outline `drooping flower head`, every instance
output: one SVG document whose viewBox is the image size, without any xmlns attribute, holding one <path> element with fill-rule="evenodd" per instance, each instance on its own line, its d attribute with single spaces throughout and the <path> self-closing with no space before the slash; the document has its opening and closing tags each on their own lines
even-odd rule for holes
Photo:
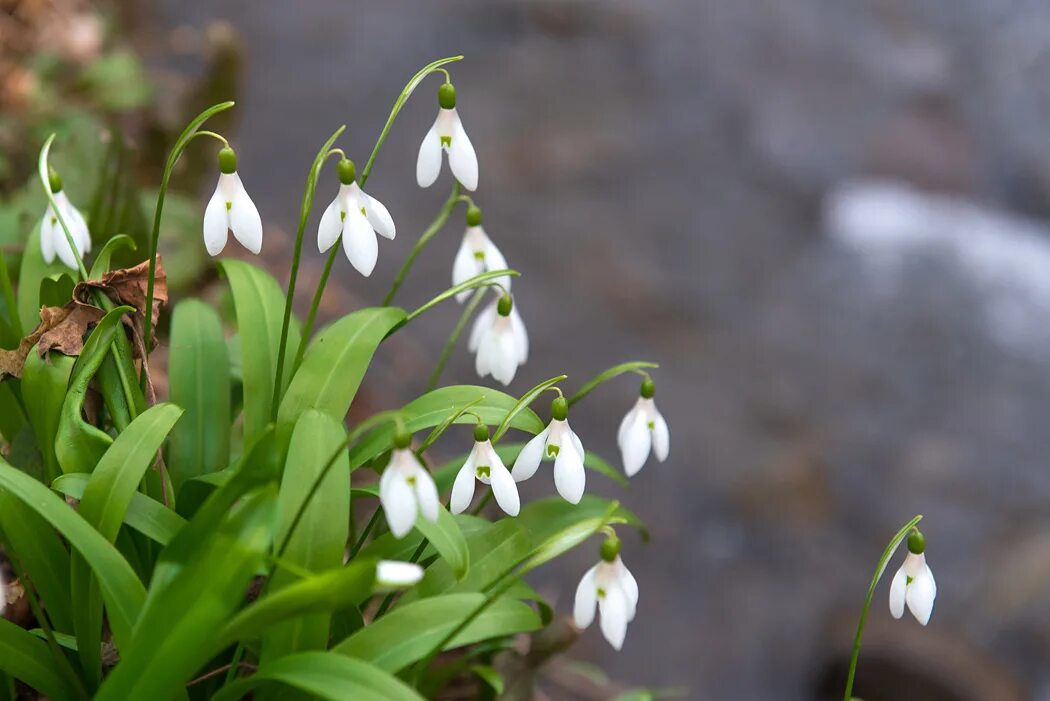
<svg viewBox="0 0 1050 701">
<path fill-rule="evenodd" d="M 584 464 L 585 451 L 580 439 L 570 427 L 568 421 L 568 401 L 560 395 L 553 401 L 551 410 L 552 420 L 546 428 L 527 443 L 517 457 L 512 470 L 512 475 L 517 483 L 529 479 L 536 473 L 543 458 L 554 460 L 554 477 L 556 489 L 563 498 L 573 504 L 579 503 L 584 493 L 586 480 Z"/>
<path fill-rule="evenodd" d="M 934 606 L 937 590 L 935 579 L 926 561 L 924 552 L 925 546 L 924 535 L 914 528 L 907 541 L 908 553 L 903 564 L 896 573 L 892 581 L 889 594 L 889 607 L 894 618 L 899 619 L 903 616 L 906 605 L 918 622 L 924 626 L 929 622 Z"/>
<path fill-rule="evenodd" d="M 356 182 L 356 171 L 353 161 L 344 157 L 337 164 L 340 185 L 337 195 L 323 213 L 318 229 L 318 250 L 325 253 L 342 235 L 343 250 L 351 264 L 363 275 L 367 277 L 373 272 L 378 258 L 378 244 L 377 233 L 387 239 L 394 239 L 396 232 L 394 222 L 386 207 L 380 202 L 363 191 Z"/>
<path fill-rule="evenodd" d="M 456 91 L 451 83 L 446 82 L 438 90 L 439 113 L 433 125 L 422 141 L 417 158 L 417 181 L 420 187 L 427 188 L 435 182 L 440 172 L 443 151 L 448 154 L 449 166 L 454 176 L 467 190 L 474 191 L 478 185 L 478 160 L 474 149 L 464 129 L 456 108 Z"/>
<path fill-rule="evenodd" d="M 617 438 L 623 461 L 625 472 L 628 476 L 633 476 L 644 466 L 651 449 L 660 462 L 665 461 L 669 453 L 669 429 L 664 419 L 654 404 L 655 385 L 648 376 L 642 383 L 639 397 L 635 404 L 626 414 L 619 427 Z"/>
<path fill-rule="evenodd" d="M 576 591 L 574 606 L 574 622 L 578 628 L 585 629 L 592 624 L 597 609 L 601 616 L 600 625 L 603 635 L 614 649 L 620 650 L 624 642 L 628 623 L 635 617 L 639 595 L 637 582 L 620 557 L 620 540 L 612 534 L 601 545 L 601 561 L 585 573 Z"/>
<path fill-rule="evenodd" d="M 511 516 L 517 516 L 520 509 L 520 500 L 515 481 L 490 442 L 488 426 L 480 423 L 475 427 L 474 435 L 475 443 L 468 458 L 458 473 L 453 486 L 450 501 L 450 511 L 455 514 L 461 513 L 469 507 L 474 494 L 475 480 L 491 485 L 496 502 L 504 512 Z"/>
<path fill-rule="evenodd" d="M 410 447 L 411 437 L 405 432 L 395 437 L 395 446 L 390 461 L 382 475 L 379 485 L 380 499 L 392 534 L 397 538 L 401 538 L 411 531 L 419 514 L 428 521 L 436 522 L 439 512 L 438 492 L 431 476 L 421 464 Z"/>
<path fill-rule="evenodd" d="M 235 237 L 246 249 L 255 254 L 261 251 L 263 234 L 261 218 L 255 205 L 245 190 L 237 171 L 237 158 L 233 149 L 227 146 L 219 151 L 218 157 L 220 174 L 215 191 L 207 205 L 204 216 L 203 232 L 206 251 L 212 256 L 218 255 L 224 248 L 228 239 L 228 234 L 231 230 Z"/>
<path fill-rule="evenodd" d="M 49 203 L 40 225 L 40 241 L 41 253 L 45 261 L 50 264 L 57 256 L 64 265 L 74 270 L 78 270 L 77 255 L 83 260 L 84 256 L 91 251 L 91 238 L 87 224 L 83 216 L 71 202 L 64 191 L 61 177 L 52 169 L 49 174 L 49 185 L 58 210 Z M 62 220 L 66 224 L 76 249 L 76 255 L 71 247 L 62 225 Z"/>
<path fill-rule="evenodd" d="M 467 228 L 453 263 L 452 285 L 458 285 L 475 276 L 485 272 L 508 269 L 507 263 L 503 255 L 487 235 L 482 226 L 482 213 L 478 207 L 471 205 L 468 209 L 466 215 Z M 511 285 L 511 277 L 507 275 L 494 280 L 509 293 Z M 471 291 L 467 290 L 456 294 L 456 300 L 461 303 L 471 295 Z"/>
<path fill-rule="evenodd" d="M 507 386 L 512 381 L 519 365 L 524 364 L 528 358 L 529 343 L 526 328 L 510 295 L 504 294 L 480 313 L 475 321 L 468 343 L 468 351 L 477 353 L 475 367 L 480 378 L 491 374 L 494 379 Z"/>
</svg>

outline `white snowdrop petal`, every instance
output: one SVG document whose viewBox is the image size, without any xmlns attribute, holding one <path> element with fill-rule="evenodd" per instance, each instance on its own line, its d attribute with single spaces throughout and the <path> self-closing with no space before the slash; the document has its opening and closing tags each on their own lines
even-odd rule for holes
<svg viewBox="0 0 1050 701">
<path fill-rule="evenodd" d="M 392 463 L 386 469 L 394 471 L 387 480 L 381 481 L 380 486 L 380 497 L 390 529 L 395 538 L 401 538 L 411 531 L 415 523 L 417 512 L 416 500 L 412 489 Z"/>
<path fill-rule="evenodd" d="M 563 443 L 555 460 L 554 471 L 555 486 L 559 494 L 567 501 L 573 504 L 579 503 L 584 493 L 586 476 L 581 456 L 574 447 Z"/>
<path fill-rule="evenodd" d="M 376 587 L 386 589 L 397 589 L 411 587 L 420 581 L 425 573 L 420 565 L 413 563 L 400 561 L 380 560 L 376 566 Z"/>
<path fill-rule="evenodd" d="M 86 221 L 78 209 L 65 197 L 64 214 L 74 240 L 82 256 L 91 251 L 92 245 L 89 229 Z M 64 196 L 65 192 L 59 193 Z"/>
<path fill-rule="evenodd" d="M 396 230 L 394 222 L 386 207 L 377 199 L 367 194 L 362 192 L 362 196 L 366 201 L 365 206 L 367 219 L 377 233 L 378 234 L 389 240 L 393 240 L 396 234 Z"/>
<path fill-rule="evenodd" d="M 39 232 L 39 240 L 41 251 L 41 255 L 46 263 L 50 264 L 55 260 L 54 231 L 55 226 L 52 223 L 53 216 L 51 207 L 49 206 L 41 222 Z"/>
<path fill-rule="evenodd" d="M 486 332 L 490 330 L 497 314 L 497 302 L 493 302 L 483 310 L 476 318 L 468 340 L 468 351 L 473 352 L 478 350 L 481 341 Z"/>
<path fill-rule="evenodd" d="M 599 605 L 601 616 L 600 625 L 602 633 L 611 646 L 617 650 L 622 649 L 626 634 L 628 619 L 626 597 L 619 587 L 614 585 L 605 589 L 605 596 L 599 598 Z"/>
<path fill-rule="evenodd" d="M 512 308 L 510 318 L 510 327 L 513 335 L 515 346 L 515 353 L 518 364 L 523 364 L 527 361 L 529 352 L 529 341 L 527 331 L 523 321 L 518 311 L 517 303 Z"/>
<path fill-rule="evenodd" d="M 584 629 L 590 626 L 594 619 L 597 605 L 597 586 L 595 580 L 599 565 L 595 565 L 584 574 L 577 588 L 575 596 L 573 618 L 577 628 Z"/>
<path fill-rule="evenodd" d="M 661 413 L 654 408 L 653 414 L 651 418 L 653 422 L 652 435 L 652 444 L 653 450 L 658 461 L 663 462 L 666 460 L 669 454 L 669 429 L 665 420 Z"/>
<path fill-rule="evenodd" d="M 365 277 L 369 277 L 374 270 L 378 257 L 378 241 L 374 231 L 363 214 L 356 208 L 352 208 L 346 212 L 342 242 L 344 251 L 348 259 L 355 269 Z"/>
<path fill-rule="evenodd" d="M 895 619 L 899 619 L 904 615 L 907 584 L 907 576 L 902 566 L 895 574 L 890 587 L 889 596 L 889 606 L 891 614 Z"/>
<path fill-rule="evenodd" d="M 520 498 L 514 478 L 495 454 L 495 450 L 491 452 L 493 458 L 490 468 L 491 487 L 496 501 L 500 508 L 510 516 L 518 516 L 520 509 Z"/>
<path fill-rule="evenodd" d="M 512 469 L 512 475 L 517 483 L 531 478 L 536 472 L 542 459 L 548 437 L 550 433 L 550 425 L 527 442 L 517 457 Z"/>
<path fill-rule="evenodd" d="M 439 497 L 435 483 L 429 473 L 420 465 L 416 464 L 412 474 L 416 477 L 414 489 L 420 512 L 425 519 L 431 522 L 436 522 L 439 516 Z"/>
<path fill-rule="evenodd" d="M 460 514 L 469 507 L 475 491 L 475 455 L 473 450 L 466 462 L 457 474 L 451 493 L 449 509 L 454 514 Z"/>
<path fill-rule="evenodd" d="M 644 414 L 638 413 L 626 431 L 621 449 L 624 469 L 627 476 L 633 476 L 640 471 L 648 457 L 651 446 L 651 435 Z"/>
<path fill-rule="evenodd" d="M 566 428 L 569 434 L 573 445 L 578 453 L 582 462 L 585 458 L 586 454 L 581 440 L 578 435 L 570 428 Z"/>
<path fill-rule="evenodd" d="M 921 572 L 907 585 L 906 596 L 906 602 L 909 609 L 918 622 L 924 626 L 928 624 L 933 611 L 936 593 L 936 586 L 930 571 L 927 567 L 925 571 Z"/>
<path fill-rule="evenodd" d="M 64 230 L 62 229 L 61 224 L 57 224 L 54 230 L 53 241 L 55 252 L 64 265 L 74 270 L 78 269 L 77 261 Z"/>
<path fill-rule="evenodd" d="M 337 196 L 328 206 L 323 213 L 318 227 L 317 242 L 319 252 L 323 253 L 330 249 L 336 242 L 342 232 L 343 226 L 339 199 Z"/>
<path fill-rule="evenodd" d="M 453 114 L 453 120 L 451 140 L 451 144 L 448 149 L 449 165 L 454 176 L 467 190 L 472 191 L 476 190 L 478 185 L 479 171 L 476 153 L 462 125 L 461 119 L 455 110 L 451 110 Z"/>
<path fill-rule="evenodd" d="M 506 260 L 501 252 L 490 239 L 486 235 L 485 240 L 484 249 L 486 269 L 492 271 L 507 269 L 508 267 Z M 511 291 L 511 278 L 509 275 L 497 278 L 496 282 L 502 285 L 508 292 Z"/>
<path fill-rule="evenodd" d="M 458 285 L 483 271 L 482 265 L 475 257 L 473 248 L 465 235 L 454 259 L 452 274 L 452 286 Z M 456 294 L 456 301 L 462 303 L 476 291 L 466 290 Z"/>
<path fill-rule="evenodd" d="M 475 360 L 475 368 L 478 376 L 483 378 L 492 372 L 495 359 L 494 355 L 496 346 L 493 338 L 493 334 L 490 330 L 482 335 L 480 342 L 477 349 Z"/>
<path fill-rule="evenodd" d="M 442 147 L 439 131 L 440 111 L 439 116 L 425 136 L 420 146 L 417 159 L 417 168 L 416 172 L 418 185 L 424 188 L 428 187 L 435 182 L 440 172 Z"/>
<path fill-rule="evenodd" d="M 619 556 L 616 561 L 617 572 L 619 579 L 620 586 L 622 587 L 628 607 L 628 619 L 629 621 L 634 619 L 639 598 L 639 591 L 636 579 L 623 563 Z"/>
<path fill-rule="evenodd" d="M 263 240 L 263 229 L 260 215 L 254 203 L 240 182 L 239 176 L 235 173 L 232 177 L 237 178 L 237 190 L 232 199 L 232 205 L 229 211 L 229 226 L 235 238 L 248 250 L 254 254 L 260 254 Z"/>
<path fill-rule="evenodd" d="M 218 186 L 205 208 L 203 226 L 204 244 L 209 255 L 216 256 L 225 248 L 228 238 L 229 221 L 225 197 Z"/>
<path fill-rule="evenodd" d="M 510 384 L 515 376 L 518 363 L 518 351 L 513 333 L 508 329 L 502 329 L 497 333 L 493 334 L 495 347 L 492 371 L 493 377 L 506 386 Z"/>
</svg>

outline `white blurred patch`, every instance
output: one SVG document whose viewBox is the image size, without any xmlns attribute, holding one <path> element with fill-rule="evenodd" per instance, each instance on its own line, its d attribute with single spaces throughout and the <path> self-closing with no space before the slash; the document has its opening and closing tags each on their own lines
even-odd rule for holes
<svg viewBox="0 0 1050 701">
<path fill-rule="evenodd" d="M 1011 350 L 1046 358 L 1050 349 L 1050 225 L 986 207 L 961 198 L 927 193 L 902 183 L 883 180 L 853 180 L 836 187 L 825 197 L 824 226 L 831 238 L 859 255 L 872 273 L 872 282 L 888 292 L 898 288 L 907 263 L 919 256 L 937 258 L 956 269 L 961 279 L 971 281 L 983 307 L 976 311 L 985 322 L 985 328 L 994 339 Z"/>
</svg>

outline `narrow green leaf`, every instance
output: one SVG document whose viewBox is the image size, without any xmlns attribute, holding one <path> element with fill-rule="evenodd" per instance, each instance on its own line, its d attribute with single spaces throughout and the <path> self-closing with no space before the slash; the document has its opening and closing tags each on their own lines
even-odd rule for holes
<svg viewBox="0 0 1050 701">
<path fill-rule="evenodd" d="M 261 435 L 269 421 L 278 352 L 280 341 L 284 295 L 279 285 L 270 274 L 246 262 L 233 260 L 223 260 L 219 266 L 228 279 L 233 296 L 242 357 L 245 429 L 245 441 L 250 444 Z M 293 318 L 286 345 L 286 352 L 294 353 L 299 343 L 300 334 L 298 324 Z"/>
<path fill-rule="evenodd" d="M 381 618 L 357 632 L 335 647 L 332 651 L 370 662 L 389 672 L 397 672 L 421 659 L 485 601 L 485 596 L 476 592 L 438 596 L 399 606 Z M 451 649 L 494 637 L 536 630 L 541 626 L 538 615 L 532 608 L 516 600 L 502 598 L 495 601 L 452 640 L 444 648 Z"/>
<path fill-rule="evenodd" d="M 308 693 L 317 698 L 333 701 L 422 701 L 423 697 L 403 682 L 368 663 L 331 653 L 317 652 L 306 652 L 283 658 L 262 666 L 250 677 L 224 687 L 211 701 L 233 701 L 242 697 L 255 687 L 268 682 L 277 682 Z"/>
<path fill-rule="evenodd" d="M 0 489 L 5 490 L 35 512 L 61 533 L 74 549 L 85 557 L 99 581 L 109 620 L 118 647 L 123 651 L 129 643 L 131 629 L 137 617 L 145 596 L 144 588 L 130 566 L 111 543 L 96 531 L 73 509 L 45 486 L 0 459 Z"/>
<path fill-rule="evenodd" d="M 171 428 L 182 414 L 182 409 L 172 404 L 159 404 L 139 415 L 115 440 L 99 461 L 89 479 L 79 506 L 79 514 L 112 544 L 115 540 L 128 506 Z M 91 576 L 90 566 L 82 556 L 74 554 L 71 561 L 70 580 L 74 598 L 74 623 L 82 666 L 93 689 L 101 681 L 102 599 L 97 581 Z"/>
<path fill-rule="evenodd" d="M 219 631 L 212 646 L 216 652 L 237 641 L 251 641 L 281 628 L 281 624 L 289 620 L 312 614 L 327 614 L 356 604 L 372 593 L 375 580 L 376 561 L 369 559 L 357 559 L 344 568 L 332 570 L 294 582 L 277 591 L 271 591 L 264 597 L 240 612 Z M 327 646 L 327 626 L 325 626 L 325 637 L 321 642 L 321 649 Z M 302 651 L 289 646 L 288 652 Z"/>
<path fill-rule="evenodd" d="M 28 631 L 5 619 L 0 618 L 0 670 L 22 681 L 53 701 L 61 701 L 80 698 L 80 694 L 67 681 L 46 643 Z"/>
<path fill-rule="evenodd" d="M 187 521 L 167 507 L 146 495 L 136 492 L 129 503 L 123 519 L 126 525 L 161 545 L 167 545 Z M 90 475 L 82 473 L 72 473 L 58 477 L 52 484 L 50 488 L 68 497 L 79 500 L 84 494 Z"/>
<path fill-rule="evenodd" d="M 49 353 L 47 358 L 41 358 L 34 348 L 27 357 L 21 380 L 24 395 L 33 397 L 33 401 L 26 403 L 27 416 L 32 427 L 44 462 L 46 474 L 52 479 L 62 473 L 55 452 L 55 444 L 61 412 L 70 375 L 75 362 L 75 358 L 55 352 Z"/>
<path fill-rule="evenodd" d="M 171 401 L 185 409 L 186 415 L 173 431 L 167 453 L 167 464 L 176 493 L 185 480 L 224 468 L 229 464 L 230 428 L 230 373 L 228 356 L 220 318 L 212 308 L 199 300 L 191 299 L 177 304 L 173 312 L 170 339 L 169 379 Z"/>
<path fill-rule="evenodd" d="M 581 521 L 604 516 L 614 502 L 592 495 L 585 495 L 578 505 L 573 505 L 556 496 L 550 497 L 532 502 L 523 507 L 518 518 L 519 524 L 529 532 L 535 543 L 540 543 L 553 537 L 559 532 Z M 638 529 L 643 539 L 648 541 L 648 532 L 643 522 L 633 513 L 621 505 L 617 505 L 610 515 L 614 523 L 623 523 Z"/>
<path fill-rule="evenodd" d="M 295 422 L 304 411 L 311 408 L 318 409 L 339 422 L 344 419 L 374 354 L 380 343 L 390 330 L 405 318 L 403 310 L 395 308 L 368 308 L 349 314 L 322 331 L 309 346 L 284 395 L 278 413 L 278 431 L 290 431 Z"/>
<path fill-rule="evenodd" d="M 123 333 L 121 315 L 134 311 L 131 307 L 123 306 L 114 309 L 106 314 L 93 330 L 85 343 L 82 351 L 73 368 L 59 421 L 55 445 L 56 456 L 63 472 L 90 472 L 112 442 L 112 438 L 102 430 L 86 422 L 83 417 L 83 406 L 89 383 L 106 357 L 117 333 Z"/>
<path fill-rule="evenodd" d="M 133 251 L 137 248 L 135 242 L 130 236 L 121 234 L 111 237 L 104 245 L 97 255 L 91 266 L 89 274 L 89 279 L 99 279 L 105 273 L 109 271 L 112 257 L 116 252 L 122 249 L 129 249 Z"/>
<path fill-rule="evenodd" d="M 559 375 L 540 383 L 525 393 L 517 403 L 500 423 L 497 429 L 492 436 L 492 443 L 498 442 L 510 427 L 514 418 L 520 411 L 529 406 L 545 391 L 566 379 L 567 375 Z"/>
<path fill-rule="evenodd" d="M 340 421 L 316 410 L 308 409 L 298 420 L 292 434 L 281 483 L 279 501 L 280 518 L 276 543 L 285 544 L 281 560 L 302 570 L 320 572 L 340 569 L 349 535 L 350 511 L 350 470 L 345 450 L 326 476 L 304 511 L 294 532 L 288 536 L 293 520 L 334 451 L 345 442 L 345 429 Z M 263 642 L 261 659 L 263 663 L 293 652 L 326 648 L 328 640 L 331 608 L 315 614 L 283 622 L 269 630 Z M 278 567 L 270 583 L 268 601 L 297 579 L 296 575 Z M 344 604 L 358 604 L 358 598 L 347 600 Z"/>
<path fill-rule="evenodd" d="M 502 677 L 499 672 L 490 666 L 484 665 L 471 665 L 470 670 L 487 684 L 494 691 L 497 696 L 502 694 L 504 690 L 504 682 Z"/>
<path fill-rule="evenodd" d="M 458 579 L 463 577 L 468 571 L 470 564 L 470 554 L 468 546 L 456 520 L 444 506 L 439 505 L 439 516 L 437 522 L 432 523 L 422 517 L 416 520 L 416 527 L 448 564 Z"/>
<path fill-rule="evenodd" d="M 106 679 L 95 697 L 97 701 L 122 701 L 126 699 L 167 699 L 175 697 L 199 668 L 210 658 L 215 629 L 224 623 L 243 602 L 245 592 L 254 575 L 265 562 L 274 532 L 276 516 L 276 490 L 271 486 L 265 486 L 243 497 L 212 534 L 197 543 L 190 557 L 182 562 L 180 570 L 169 580 L 151 586 L 150 596 L 135 627 L 132 644 L 121 649 L 121 660 Z"/>
<path fill-rule="evenodd" d="M 479 415 L 486 424 L 497 425 L 518 402 L 517 398 L 494 389 L 479 386 L 461 385 L 440 388 L 417 398 L 403 407 L 400 412 L 404 419 L 407 430 L 414 432 L 437 426 L 461 406 L 472 402 L 471 411 Z M 350 450 L 350 469 L 354 469 L 392 448 L 394 425 L 386 424 L 369 433 Z M 513 418 L 512 427 L 535 435 L 544 429 L 544 425 L 536 414 L 528 409 L 524 409 Z M 474 423 L 476 419 L 469 415 L 461 415 L 455 423 Z"/>
</svg>

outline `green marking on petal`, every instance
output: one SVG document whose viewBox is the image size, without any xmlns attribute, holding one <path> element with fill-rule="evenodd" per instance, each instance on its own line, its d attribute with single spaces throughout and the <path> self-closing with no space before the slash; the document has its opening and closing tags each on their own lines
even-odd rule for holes
<svg viewBox="0 0 1050 701">
<path fill-rule="evenodd" d="M 481 477 L 489 478 L 491 475 L 491 471 L 490 466 L 476 466 L 476 476 L 480 478 Z"/>
<path fill-rule="evenodd" d="M 225 203 L 227 211 L 231 211 L 232 209 L 232 202 L 230 201 L 226 201 Z"/>
<path fill-rule="evenodd" d="M 53 216 L 51 218 L 51 225 L 54 226 L 57 222 L 57 217 Z"/>
<path fill-rule="evenodd" d="M 414 487 L 416 484 L 416 477 L 414 476 L 409 476 L 406 480 L 406 481 L 409 485 Z"/>
<path fill-rule="evenodd" d="M 560 450 L 559 446 L 551 444 L 548 444 L 546 447 L 547 457 L 551 457 L 551 458 L 555 457 L 559 454 Z"/>
<path fill-rule="evenodd" d="M 451 136 L 441 136 L 440 139 L 442 146 L 447 148 L 451 146 L 452 139 Z"/>
<path fill-rule="evenodd" d="M 367 216 L 366 212 L 365 207 L 361 206 L 360 210 L 362 214 L 363 215 Z"/>
<path fill-rule="evenodd" d="M 476 251 L 474 254 L 474 258 L 479 261 L 484 261 L 485 257 L 485 255 L 483 251 Z"/>
<path fill-rule="evenodd" d="M 906 576 L 906 585 L 910 585 L 914 580 L 914 578 L 910 576 Z"/>
<path fill-rule="evenodd" d="M 651 431 L 655 430 L 655 422 L 650 420 L 647 424 L 649 430 Z"/>
<path fill-rule="evenodd" d="M 606 590 L 600 587 L 598 588 L 597 589 L 597 594 L 598 598 L 605 598 L 606 594 Z"/>
<path fill-rule="evenodd" d="M 345 221 L 346 216 L 346 212 L 344 211 L 340 211 L 340 219 L 341 221 Z"/>
</svg>

